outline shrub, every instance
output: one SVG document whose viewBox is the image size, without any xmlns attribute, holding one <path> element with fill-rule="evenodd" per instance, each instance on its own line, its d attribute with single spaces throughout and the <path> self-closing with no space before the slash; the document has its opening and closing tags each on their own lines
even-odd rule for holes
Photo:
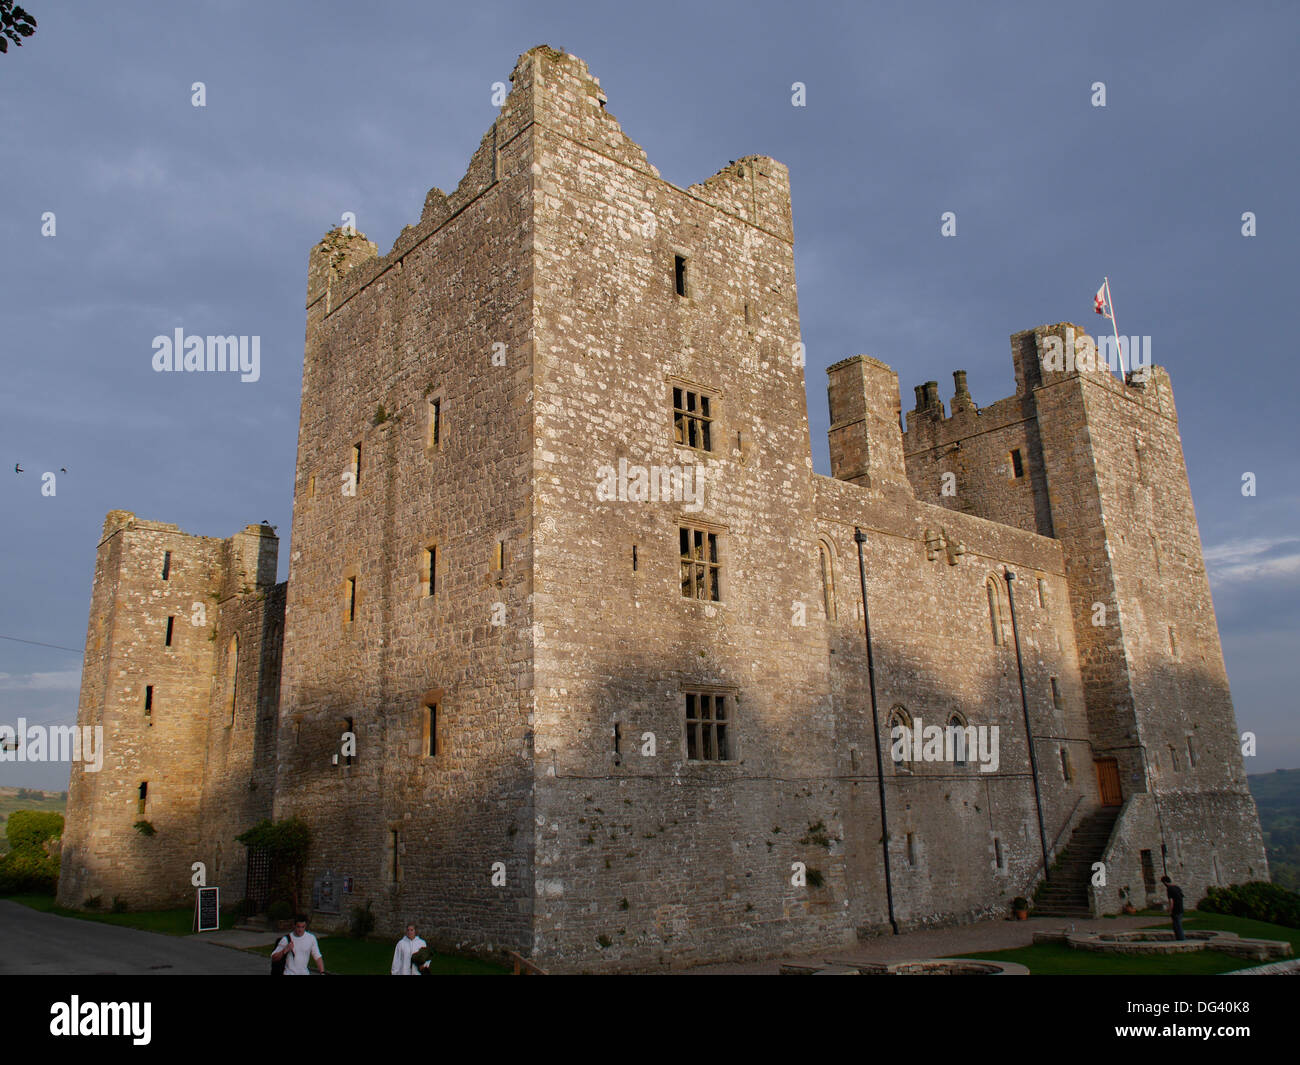
<svg viewBox="0 0 1300 1065">
<path fill-rule="evenodd" d="M 111 912 L 117 914 L 126 913 L 128 909 L 127 901 L 121 896 L 114 896 L 111 908 Z"/>
<path fill-rule="evenodd" d="M 1206 895 L 1197 905 L 1198 911 L 1222 914 L 1258 920 L 1293 928 L 1300 928 L 1300 894 L 1267 882 L 1254 881 L 1225 888 L 1210 886 Z"/>
<path fill-rule="evenodd" d="M 282 899 L 286 900 L 292 911 L 302 910 L 301 886 L 308 853 L 311 845 L 311 833 L 307 825 L 296 817 L 277 822 L 264 819 L 237 837 L 237 841 L 251 849 L 262 849 L 270 857 L 275 880 L 274 893 Z"/>
<path fill-rule="evenodd" d="M 102 905 L 102 897 L 98 895 L 87 897 L 83 902 L 83 908 L 90 910 L 99 910 Z"/>
<path fill-rule="evenodd" d="M 133 823 L 133 828 L 139 832 L 144 836 L 149 837 L 156 835 L 156 830 L 150 821 L 146 820 L 141 820 Z"/>
<path fill-rule="evenodd" d="M 5 830 L 11 849 L 16 850 L 28 846 L 39 846 L 47 839 L 61 836 L 64 823 L 64 817 L 57 812 L 24 810 L 18 810 L 9 815 Z"/>
<path fill-rule="evenodd" d="M 39 845 L 27 845 L 15 849 L 0 858 L 0 893 L 37 893 L 53 895 L 56 891 L 59 872 L 59 858 L 50 855 Z"/>
<path fill-rule="evenodd" d="M 363 938 L 373 932 L 375 925 L 375 919 L 371 907 L 371 902 L 367 901 L 364 907 L 356 905 L 351 908 L 350 934 L 357 938 Z"/>
</svg>

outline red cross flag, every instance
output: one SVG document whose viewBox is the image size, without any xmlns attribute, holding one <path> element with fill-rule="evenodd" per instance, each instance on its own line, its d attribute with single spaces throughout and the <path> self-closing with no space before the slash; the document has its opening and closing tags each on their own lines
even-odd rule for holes
<svg viewBox="0 0 1300 1065">
<path fill-rule="evenodd" d="M 1113 312 L 1109 305 L 1109 297 L 1108 282 L 1104 282 L 1095 295 L 1094 304 L 1095 312 L 1100 315 L 1113 320 Z"/>
</svg>

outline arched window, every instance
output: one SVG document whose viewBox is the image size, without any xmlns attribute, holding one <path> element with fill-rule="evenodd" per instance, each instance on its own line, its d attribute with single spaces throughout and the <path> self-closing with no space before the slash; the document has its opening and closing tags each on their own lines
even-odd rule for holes
<svg viewBox="0 0 1300 1065">
<path fill-rule="evenodd" d="M 992 631 L 994 645 L 1001 646 L 1005 645 L 1005 639 L 1000 582 L 996 576 L 990 576 L 986 582 L 991 631 Z"/>
<path fill-rule="evenodd" d="M 238 637 L 233 635 L 228 647 L 225 676 L 225 692 L 228 727 L 233 727 L 235 721 L 236 687 L 238 656 Z"/>
<path fill-rule="evenodd" d="M 960 713 L 954 712 L 949 718 L 945 740 L 945 748 L 951 750 L 951 757 L 955 766 L 965 768 L 968 764 L 970 751 L 974 744 L 974 728 L 968 728 L 966 721 Z"/>
<path fill-rule="evenodd" d="M 833 558 L 830 547 L 826 541 L 818 539 L 820 573 L 822 584 L 824 610 L 826 619 L 830 621 L 835 620 L 835 600 Z"/>
<path fill-rule="evenodd" d="M 888 721 L 888 740 L 890 747 L 891 759 L 897 769 L 908 772 L 912 770 L 912 752 L 913 748 L 912 719 L 904 707 L 897 705 L 891 709 Z"/>
</svg>

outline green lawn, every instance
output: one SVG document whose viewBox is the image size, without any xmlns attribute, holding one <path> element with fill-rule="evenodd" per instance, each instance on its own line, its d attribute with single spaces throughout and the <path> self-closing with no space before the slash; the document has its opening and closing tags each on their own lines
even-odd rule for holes
<svg viewBox="0 0 1300 1065">
<path fill-rule="evenodd" d="M 11 895 L 6 897 L 10 900 L 40 911 L 62 916 L 128 927 L 175 936 L 190 935 L 193 930 L 193 911 L 187 908 L 153 911 L 143 911 L 119 913 L 73 910 L 58 906 L 51 895 Z M 220 926 L 223 930 L 232 928 L 238 916 L 232 908 L 221 914 Z"/>
<path fill-rule="evenodd" d="M 1074 949 L 1060 944 L 1041 944 L 1007 951 L 963 954 L 963 957 L 1012 962 L 1024 965 L 1035 975 L 1212 975 L 1263 964 L 1211 951 L 1174 955 L 1108 955 Z M 1244 938 L 1264 938 L 1291 942 L 1296 955 L 1300 955 L 1300 930 L 1242 918 L 1213 914 L 1202 914 L 1194 911 L 1187 914 L 1183 926 L 1188 929 L 1231 931 Z M 1151 924 L 1152 928 L 1170 929 L 1173 925 L 1168 920 Z"/>
<path fill-rule="evenodd" d="M 391 969 L 395 940 L 357 939 L 344 936 L 326 936 L 319 939 L 321 952 L 324 957 L 327 972 L 349 975 L 388 975 Z M 430 966 L 431 973 L 437 975 L 501 975 L 508 971 L 503 967 L 479 960 L 446 955 L 437 955 Z M 251 950 L 268 957 L 273 952 L 273 944 Z"/>
</svg>

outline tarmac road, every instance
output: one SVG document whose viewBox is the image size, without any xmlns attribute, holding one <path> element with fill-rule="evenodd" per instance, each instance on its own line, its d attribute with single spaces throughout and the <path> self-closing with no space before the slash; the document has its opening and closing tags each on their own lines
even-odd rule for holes
<svg viewBox="0 0 1300 1065">
<path fill-rule="evenodd" d="M 44 913 L 0 898 L 0 975 L 198 974 L 269 974 L 268 959 L 201 940 L 198 936 L 178 937 Z"/>
</svg>

